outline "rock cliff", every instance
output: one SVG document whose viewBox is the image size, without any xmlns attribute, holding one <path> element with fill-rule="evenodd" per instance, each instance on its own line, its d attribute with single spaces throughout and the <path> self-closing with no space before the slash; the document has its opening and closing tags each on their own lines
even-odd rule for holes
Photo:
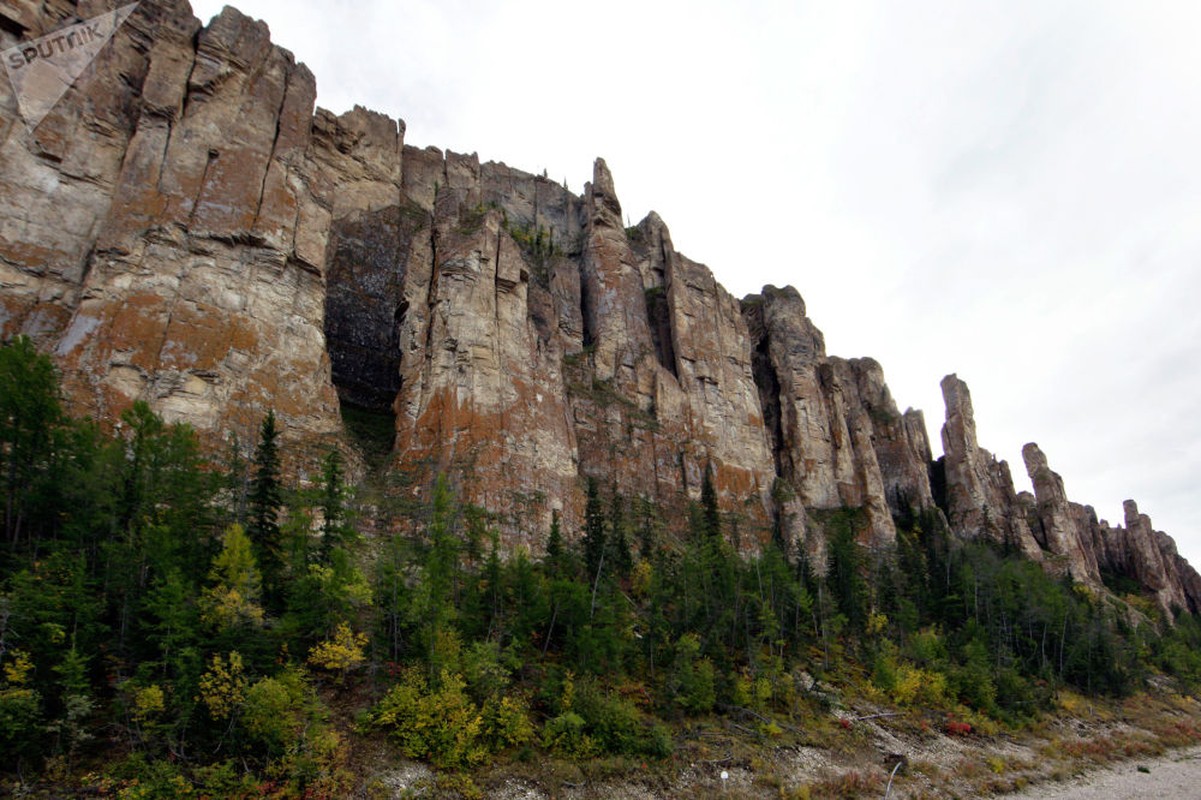
<svg viewBox="0 0 1201 800">
<path fill-rule="evenodd" d="M 981 539 L 1022 552 L 1031 558 L 1041 558 L 1041 551 L 1030 530 L 1026 505 L 1016 493 L 1008 464 L 997 460 L 978 444 L 973 408 L 968 386 L 955 375 L 948 375 L 940 382 L 947 413 L 942 432 L 944 455 L 940 462 L 945 497 L 943 503 L 951 527 L 963 538 L 971 540 Z"/>
<path fill-rule="evenodd" d="M 138 399 L 214 438 L 234 432 L 249 440 L 262 413 L 273 407 L 294 445 L 379 448 L 419 495 L 436 472 L 450 473 L 466 498 L 493 513 L 509 547 L 540 547 L 554 513 L 578 530 L 585 477 L 659 512 L 653 524 L 667 532 L 683 528 L 707 470 L 712 472 L 727 530 L 741 548 L 758 548 L 773 537 L 823 563 L 822 513 L 853 507 L 862 544 L 885 550 L 918 514 L 941 520 L 956 537 L 1015 549 L 1095 588 L 1116 575 L 1137 580 L 1165 608 L 1201 608 L 1201 579 L 1130 501 L 1123 527 L 1112 527 L 1067 498 L 1063 482 L 1034 444 L 1023 452 L 1035 494 L 1017 493 L 1008 467 L 979 446 L 968 387 L 953 375 L 944 379 L 943 457 L 934 462 L 922 412 L 898 410 L 875 360 L 830 357 L 796 289 L 770 287 L 739 302 L 717 284 L 709 268 L 677 252 L 665 223 L 654 212 L 632 228 L 623 227 L 616 183 L 602 159 L 580 196 L 551 181 L 469 155 L 406 146 L 404 123 L 358 107 L 340 117 L 315 107 L 315 78 L 271 40 L 266 26 L 229 7 L 203 27 L 183 0 L 145 0 L 42 124 L 29 131 L 7 95 L 0 128 L 0 334 L 26 334 L 57 357 L 72 407 L 108 421 Z M 0 11 L 0 47 L 109 9 L 99 2 L 12 3 Z M 391 432 L 368 443 L 349 420 L 365 416 Z"/>
<path fill-rule="evenodd" d="M 13 98 L 7 97 L 2 130 L 0 276 L 3 334 L 26 333 L 59 356 L 67 394 L 77 409 L 109 419 L 137 398 L 147 399 L 168 419 L 185 419 L 207 431 L 229 426 L 251 433 L 256 418 L 272 405 L 295 426 L 319 437 L 333 437 L 341 430 L 322 328 L 325 254 L 332 193 L 308 154 L 313 142 L 315 83 L 310 72 L 270 42 L 267 27 L 229 9 L 203 29 L 183 2 L 143 3 L 64 98 L 32 133 L 17 116 Z M 18 13 L 10 26 L 35 34 L 93 10 L 64 2 L 46 4 L 42 15 Z"/>
</svg>

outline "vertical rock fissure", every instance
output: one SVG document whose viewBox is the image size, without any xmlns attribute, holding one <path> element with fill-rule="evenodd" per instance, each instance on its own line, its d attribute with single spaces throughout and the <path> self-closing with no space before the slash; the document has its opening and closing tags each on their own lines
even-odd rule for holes
<svg viewBox="0 0 1201 800">
<path fill-rule="evenodd" d="M 494 332 L 492 344 L 493 353 L 496 363 L 500 363 L 501 339 L 502 335 L 501 324 L 501 250 L 504 231 L 498 228 L 494 256 L 493 290 L 494 294 L 493 303 L 494 318 L 493 327 Z M 497 380 L 501 377 L 498 371 Z"/>
<path fill-rule="evenodd" d="M 201 35 L 205 29 L 200 26 L 193 35 L 191 43 L 191 58 L 187 75 L 183 84 L 183 90 L 178 119 L 182 121 L 186 119 L 191 101 L 193 80 L 197 64 L 197 57 L 199 53 Z"/>
<path fill-rule="evenodd" d="M 592 295 L 591 283 L 581 268 L 580 295 L 580 306 L 582 321 L 582 345 L 586 350 L 592 348 L 596 342 L 595 299 Z"/>
<path fill-rule="evenodd" d="M 672 318 L 666 289 L 662 286 L 646 289 L 644 293 L 647 319 L 656 356 L 661 366 L 678 379 L 679 377 L 673 343 Z"/>
<path fill-rule="evenodd" d="M 929 463 L 929 477 L 931 488 L 932 498 L 935 504 L 945 515 L 949 515 L 950 511 L 947 495 L 946 476 L 946 457 L 945 455 Z"/>
<path fill-rule="evenodd" d="M 88 250 L 81 262 L 80 267 L 80 275 L 77 286 L 82 287 L 86 284 L 93 267 L 95 259 L 97 258 L 97 249 L 94 243 Z"/>
<path fill-rule="evenodd" d="M 776 476 L 790 483 L 796 479 L 795 463 L 784 436 L 782 385 L 776 362 L 772 352 L 772 335 L 769 331 L 766 305 L 769 299 L 764 296 L 749 296 L 741 302 L 741 314 L 751 341 L 751 371 L 756 388 L 765 431 L 768 437 Z"/>
<path fill-rule="evenodd" d="M 163 141 L 161 157 L 157 166 L 157 172 L 155 189 L 160 195 L 164 192 L 163 181 L 163 176 L 169 153 L 170 146 L 174 132 L 175 124 L 175 120 L 171 117 L 166 117 L 166 123 L 167 129 Z M 183 113 L 181 109 L 180 116 L 181 120 Z"/>
<path fill-rule="evenodd" d="M 207 153 L 207 159 L 197 191 L 195 196 L 192 200 L 192 205 L 188 220 L 188 228 L 190 230 L 200 206 L 202 198 L 209 181 L 209 177 L 214 163 L 219 159 L 219 151 L 214 148 L 210 148 Z"/>
<path fill-rule="evenodd" d="M 262 210 L 263 200 L 266 194 L 272 164 L 276 159 L 281 135 L 282 123 L 292 79 L 292 73 L 289 69 L 285 74 L 284 86 L 280 96 L 280 101 L 275 114 L 275 128 L 269 153 L 258 192 L 258 196 L 252 229 L 258 226 Z M 281 160 L 281 165 L 287 174 L 287 167 Z"/>
<path fill-rule="evenodd" d="M 426 306 L 427 310 L 424 354 L 427 365 L 432 361 L 434 328 L 434 311 L 436 304 L 439 263 L 438 256 L 438 241 L 436 221 L 436 216 L 431 221 L 430 239 L 431 265 L 431 275 L 427 289 Z"/>
<path fill-rule="evenodd" d="M 788 480 L 791 476 L 785 474 L 784 443 L 780 395 L 781 388 L 778 375 L 771 359 L 768 338 L 764 333 L 757 337 L 752 355 L 752 373 L 758 392 L 760 408 L 768 436 L 777 477 Z"/>
</svg>

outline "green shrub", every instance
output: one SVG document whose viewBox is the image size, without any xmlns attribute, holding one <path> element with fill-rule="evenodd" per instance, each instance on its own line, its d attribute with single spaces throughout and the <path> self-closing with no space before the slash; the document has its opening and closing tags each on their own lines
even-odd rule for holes
<svg viewBox="0 0 1201 800">
<path fill-rule="evenodd" d="M 43 728 L 42 724 L 41 701 L 39 693 L 32 689 L 20 687 L 7 687 L 0 690 L 0 744 L 3 750 L 13 756 L 27 754 L 36 750 L 37 742 Z"/>
<path fill-rule="evenodd" d="M 271 759 L 266 773 L 298 790 L 320 786 L 336 794 L 345 783 L 344 765 L 346 750 L 340 736 L 327 722 L 328 714 L 303 672 L 295 668 L 288 668 L 276 676 L 262 678 L 251 685 L 246 691 L 242 709 L 241 723 L 250 741 Z"/>
<path fill-rule="evenodd" d="M 198 767 L 193 770 L 193 781 L 202 796 L 226 798 L 254 796 L 257 782 L 253 776 L 247 775 L 242 767 L 231 760 L 227 760 L 210 766 Z"/>
<path fill-rule="evenodd" d="M 716 701 L 715 670 L 711 661 L 707 658 L 700 658 L 700 638 L 694 633 L 688 633 L 679 637 L 676 647 L 671 694 L 676 704 L 689 714 L 702 714 L 711 711 Z"/>
<path fill-rule="evenodd" d="M 547 721 L 543 727 L 542 736 L 542 744 L 544 748 L 559 755 L 572 758 L 591 758 L 600 754 L 600 748 L 597 742 L 585 732 L 587 724 L 583 717 L 571 711 L 567 711 Z"/>
<path fill-rule="evenodd" d="M 263 678 L 251 685 L 245 695 L 242 721 L 249 735 L 265 746 L 270 753 L 278 753 L 289 744 L 293 732 L 303 724 L 302 715 L 303 694 L 304 688 L 299 683 L 294 673 L 286 673 L 282 676 Z"/>
<path fill-rule="evenodd" d="M 642 755 L 658 757 L 671 753 L 670 739 L 665 732 L 645 722 L 642 714 L 631 701 L 619 696 L 605 693 L 596 684 L 589 682 L 581 684 L 577 692 L 574 706 L 575 710 L 586 722 L 587 735 L 603 753 L 618 755 Z"/>
<path fill-rule="evenodd" d="M 372 724 L 389 731 L 407 756 L 428 760 L 440 768 L 460 769 L 477 765 L 485 761 L 490 752 L 484 738 L 484 721 L 479 709 L 464 692 L 465 682 L 459 674 L 443 671 L 438 689 L 432 690 L 419 670 L 410 668 L 402 673 L 401 682 L 392 688 L 375 709 Z"/>
<path fill-rule="evenodd" d="M 533 741 L 535 733 L 526 702 L 522 698 L 510 695 L 500 697 L 494 696 L 485 703 L 482 712 L 484 736 L 491 750 L 499 751 L 522 746 Z"/>
<path fill-rule="evenodd" d="M 180 797 L 194 797 L 195 793 L 192 783 L 183 774 L 176 764 L 163 760 L 147 760 L 142 753 L 134 753 L 114 766 L 108 774 L 119 781 L 116 797 L 122 800 L 173 800 Z"/>
</svg>

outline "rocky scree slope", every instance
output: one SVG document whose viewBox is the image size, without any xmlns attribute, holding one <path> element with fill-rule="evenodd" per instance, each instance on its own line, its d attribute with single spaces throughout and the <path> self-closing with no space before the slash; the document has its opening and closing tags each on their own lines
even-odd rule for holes
<svg viewBox="0 0 1201 800">
<path fill-rule="evenodd" d="M 897 536 L 897 520 L 933 519 L 960 539 L 1002 542 L 1089 586 L 1101 587 L 1103 571 L 1137 580 L 1165 608 L 1201 609 L 1201 579 L 1131 501 L 1122 527 L 1098 521 L 1091 508 L 1073 503 L 1035 444 L 1023 451 L 1034 494 L 1016 492 L 1009 468 L 978 445 L 968 386 L 954 376 L 945 378 L 944 457 L 934 461 L 921 412 L 899 412 L 875 360 L 830 357 L 796 290 L 770 287 L 739 302 L 716 283 L 709 269 L 677 252 L 665 223 L 654 213 L 627 230 L 611 173 L 601 159 L 581 196 L 543 178 L 467 155 L 405 145 L 405 123 L 361 108 L 339 116 L 315 107 L 315 78 L 270 39 L 267 26 L 229 7 L 203 27 L 184 0 L 145 0 L 56 108 L 32 133 L 5 96 L 0 136 L 0 335 L 28 335 L 57 359 L 72 408 L 111 422 L 136 399 L 215 438 L 235 431 L 248 442 L 266 409 L 274 408 L 294 445 L 353 447 L 343 416 L 367 415 L 394 432 L 389 467 L 413 475 L 418 495 L 434 472 L 451 473 L 467 499 L 497 513 L 507 546 L 539 548 L 556 512 L 571 532 L 580 526 L 584 477 L 656 509 L 668 529 L 681 526 L 710 468 L 730 537 L 745 550 L 777 537 L 823 564 L 827 512 L 854 508 L 862 544 L 886 548 Z M 0 9 L 0 48 L 110 9 L 89 0 L 17 0 Z"/>
</svg>

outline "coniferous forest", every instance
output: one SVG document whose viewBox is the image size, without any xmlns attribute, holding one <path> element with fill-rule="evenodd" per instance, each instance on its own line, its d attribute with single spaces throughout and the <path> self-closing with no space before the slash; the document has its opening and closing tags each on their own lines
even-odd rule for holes
<svg viewBox="0 0 1201 800">
<path fill-rule="evenodd" d="M 994 734 L 1036 724 L 1065 697 L 1120 698 L 1166 682 L 1185 694 L 1201 683 L 1201 623 L 1185 611 L 1168 620 L 1134 585 L 1114 577 L 1105 596 L 1048 575 L 1040 566 L 986 546 L 952 543 L 936 515 L 900 520 L 896 550 L 872 552 L 856 543 L 857 511 L 828 512 L 819 519 L 828 537 L 828 564 L 809 563 L 781 540 L 750 557 L 734 552 L 710 479 L 691 509 L 687 537 L 669 536 L 661 508 L 588 480 L 583 530 L 567 531 L 555 520 L 538 552 L 503 552 L 488 513 L 458 501 L 454 484 L 440 477 L 418 503 L 376 476 L 351 487 L 338 450 L 285 472 L 305 456 L 287 453 L 275 415 L 265 414 L 256 440 L 206 449 L 189 426 L 166 424 L 144 404 L 135 404 L 109 429 L 65 413 L 53 364 L 23 338 L 0 347 L 0 452 L 4 539 L 0 554 L 0 745 L 5 785 L 75 787 L 97 797 L 374 796 L 361 767 L 364 751 L 430 764 L 443 791 L 480 795 L 471 775 L 499 764 L 606 763 L 651 770 L 670 763 L 696 727 L 720 720 L 756 748 L 782 741 L 813 741 L 849 722 L 834 712 L 848 696 L 954 733 Z"/>
</svg>

